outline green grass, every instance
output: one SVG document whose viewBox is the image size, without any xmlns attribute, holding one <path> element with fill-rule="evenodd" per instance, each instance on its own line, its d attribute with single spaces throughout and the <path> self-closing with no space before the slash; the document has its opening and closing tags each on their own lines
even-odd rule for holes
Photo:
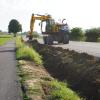
<svg viewBox="0 0 100 100">
<path fill-rule="evenodd" d="M 55 80 L 51 82 L 51 89 L 52 87 L 51 91 L 50 95 L 51 95 L 49 99 L 50 100 L 84 100 L 82 99 L 73 91 L 69 88 L 68 88 L 67 84 L 62 82 L 57 82 L 59 81 Z"/>
<path fill-rule="evenodd" d="M 11 35 L 0 35 L 0 45 L 2 45 L 6 43 L 13 38 L 12 37 Z"/>
<path fill-rule="evenodd" d="M 19 81 L 21 85 L 21 88 L 23 86 L 26 78 L 26 76 L 23 72 L 21 68 L 21 64 L 19 63 L 17 63 L 17 73 L 19 77 Z M 26 93 L 22 92 L 21 96 L 22 95 L 23 96 L 23 100 L 29 100 L 28 95 L 27 97 Z M 23 90 L 22 89 L 22 91 L 23 91 Z"/>
<path fill-rule="evenodd" d="M 45 86 L 48 85 L 47 88 L 48 91 L 50 88 L 50 92 L 49 93 L 51 94 L 48 94 L 47 99 L 44 100 L 84 100 L 80 98 L 74 91 L 69 88 L 67 84 L 62 82 L 58 82 L 58 81 L 54 79 L 55 80 L 51 80 L 46 76 L 41 78 L 44 80 L 43 83 Z M 31 60 L 38 64 L 42 64 L 41 56 L 32 48 L 28 46 L 21 42 L 21 41 L 20 37 L 17 37 L 16 42 L 17 50 L 16 54 L 17 52 L 17 59 L 24 59 Z M 24 84 L 24 81 L 28 79 L 27 78 L 29 79 L 28 74 L 23 73 L 22 69 L 21 71 L 20 69 L 20 73 L 19 75 L 21 78 L 20 82 L 22 83 L 20 84 Z M 34 87 L 30 87 L 28 90 L 29 92 L 35 94 L 35 93 L 39 93 L 39 86 L 37 89 L 36 85 L 34 89 Z M 25 94 L 24 99 L 25 100 L 29 100 L 27 96 Z"/>
<path fill-rule="evenodd" d="M 21 37 L 19 35 L 16 39 L 16 46 L 18 49 L 24 47 L 25 45 L 26 44 L 21 41 Z"/>
<path fill-rule="evenodd" d="M 21 38 L 18 37 L 16 40 L 17 51 L 16 54 L 17 59 L 23 60 L 21 59 L 27 60 L 31 60 L 35 62 L 37 64 L 42 65 L 42 57 L 32 48 L 28 46 L 21 42 Z"/>
</svg>

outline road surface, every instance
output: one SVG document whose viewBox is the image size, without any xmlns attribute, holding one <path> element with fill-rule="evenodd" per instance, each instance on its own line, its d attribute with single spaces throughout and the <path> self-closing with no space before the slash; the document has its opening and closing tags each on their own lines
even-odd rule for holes
<svg viewBox="0 0 100 100">
<path fill-rule="evenodd" d="M 100 57 L 100 43 L 92 42 L 80 42 L 70 41 L 69 44 L 63 44 L 53 45 L 56 47 L 61 47 L 65 49 L 75 50 L 76 51 L 81 53 L 84 52 L 91 55 L 98 57 Z"/>
<path fill-rule="evenodd" d="M 90 55 L 92 55 L 96 57 L 100 57 L 100 43 L 94 42 L 81 42 L 77 41 L 79 42 L 74 41 L 70 41 L 69 44 L 63 44 L 53 43 L 55 44 L 51 46 L 57 47 L 61 47 L 65 49 L 75 50 L 75 51 L 80 53 L 84 52 Z M 37 41 L 39 41 L 39 42 L 43 44 L 43 40 L 41 39 Z"/>
<path fill-rule="evenodd" d="M 10 41 L 12 42 L 9 42 L 5 45 L 4 46 L 0 46 L 0 100 L 22 100 L 22 94 L 20 86 L 18 80 L 16 69 L 16 65 L 15 52 L 15 45 L 14 41 Z"/>
<path fill-rule="evenodd" d="M 90 55 L 97 56 L 95 57 L 100 57 L 100 43 L 94 42 L 81 42 L 77 41 L 79 42 L 74 41 L 70 41 L 69 44 L 63 44 L 53 43 L 55 44 L 51 46 L 57 47 L 61 47 L 65 49 L 75 50 L 76 51 L 80 53 L 84 52 Z M 38 39 L 38 42 L 42 44 L 44 43 L 43 40 L 44 39 Z M 25 38 L 24 36 L 24 40 L 28 40 Z"/>
</svg>

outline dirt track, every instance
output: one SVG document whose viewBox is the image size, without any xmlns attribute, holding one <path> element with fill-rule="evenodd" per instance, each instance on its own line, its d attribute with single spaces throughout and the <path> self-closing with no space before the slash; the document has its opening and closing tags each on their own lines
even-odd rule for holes
<svg viewBox="0 0 100 100">
<path fill-rule="evenodd" d="M 22 100 L 22 96 L 20 86 L 19 84 L 17 75 L 16 70 L 16 61 L 15 57 L 16 59 L 15 54 L 15 45 L 14 41 L 12 41 L 3 46 L 0 46 L 0 100 Z"/>
</svg>

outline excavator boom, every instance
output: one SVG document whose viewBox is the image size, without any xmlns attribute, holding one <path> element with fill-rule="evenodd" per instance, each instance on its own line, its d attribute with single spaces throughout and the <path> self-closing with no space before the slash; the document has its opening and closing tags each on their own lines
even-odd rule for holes
<svg viewBox="0 0 100 100">
<path fill-rule="evenodd" d="M 46 16 L 46 15 L 33 14 L 32 14 L 30 22 L 30 32 L 28 34 L 29 40 L 32 40 L 33 36 L 34 27 L 35 21 L 36 20 L 40 20 L 42 22 L 50 19 L 52 17 L 49 15 Z"/>
</svg>

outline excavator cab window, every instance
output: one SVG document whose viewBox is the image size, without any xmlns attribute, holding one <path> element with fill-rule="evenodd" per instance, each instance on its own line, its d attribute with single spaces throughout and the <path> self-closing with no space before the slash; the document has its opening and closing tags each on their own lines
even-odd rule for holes
<svg viewBox="0 0 100 100">
<path fill-rule="evenodd" d="M 42 21 L 41 26 L 42 24 L 41 28 L 41 32 L 46 32 L 46 27 L 45 29 L 46 25 L 46 21 Z"/>
<path fill-rule="evenodd" d="M 55 24 L 55 23 L 54 19 L 50 19 L 46 21 L 46 32 L 52 32 L 53 27 Z"/>
</svg>

